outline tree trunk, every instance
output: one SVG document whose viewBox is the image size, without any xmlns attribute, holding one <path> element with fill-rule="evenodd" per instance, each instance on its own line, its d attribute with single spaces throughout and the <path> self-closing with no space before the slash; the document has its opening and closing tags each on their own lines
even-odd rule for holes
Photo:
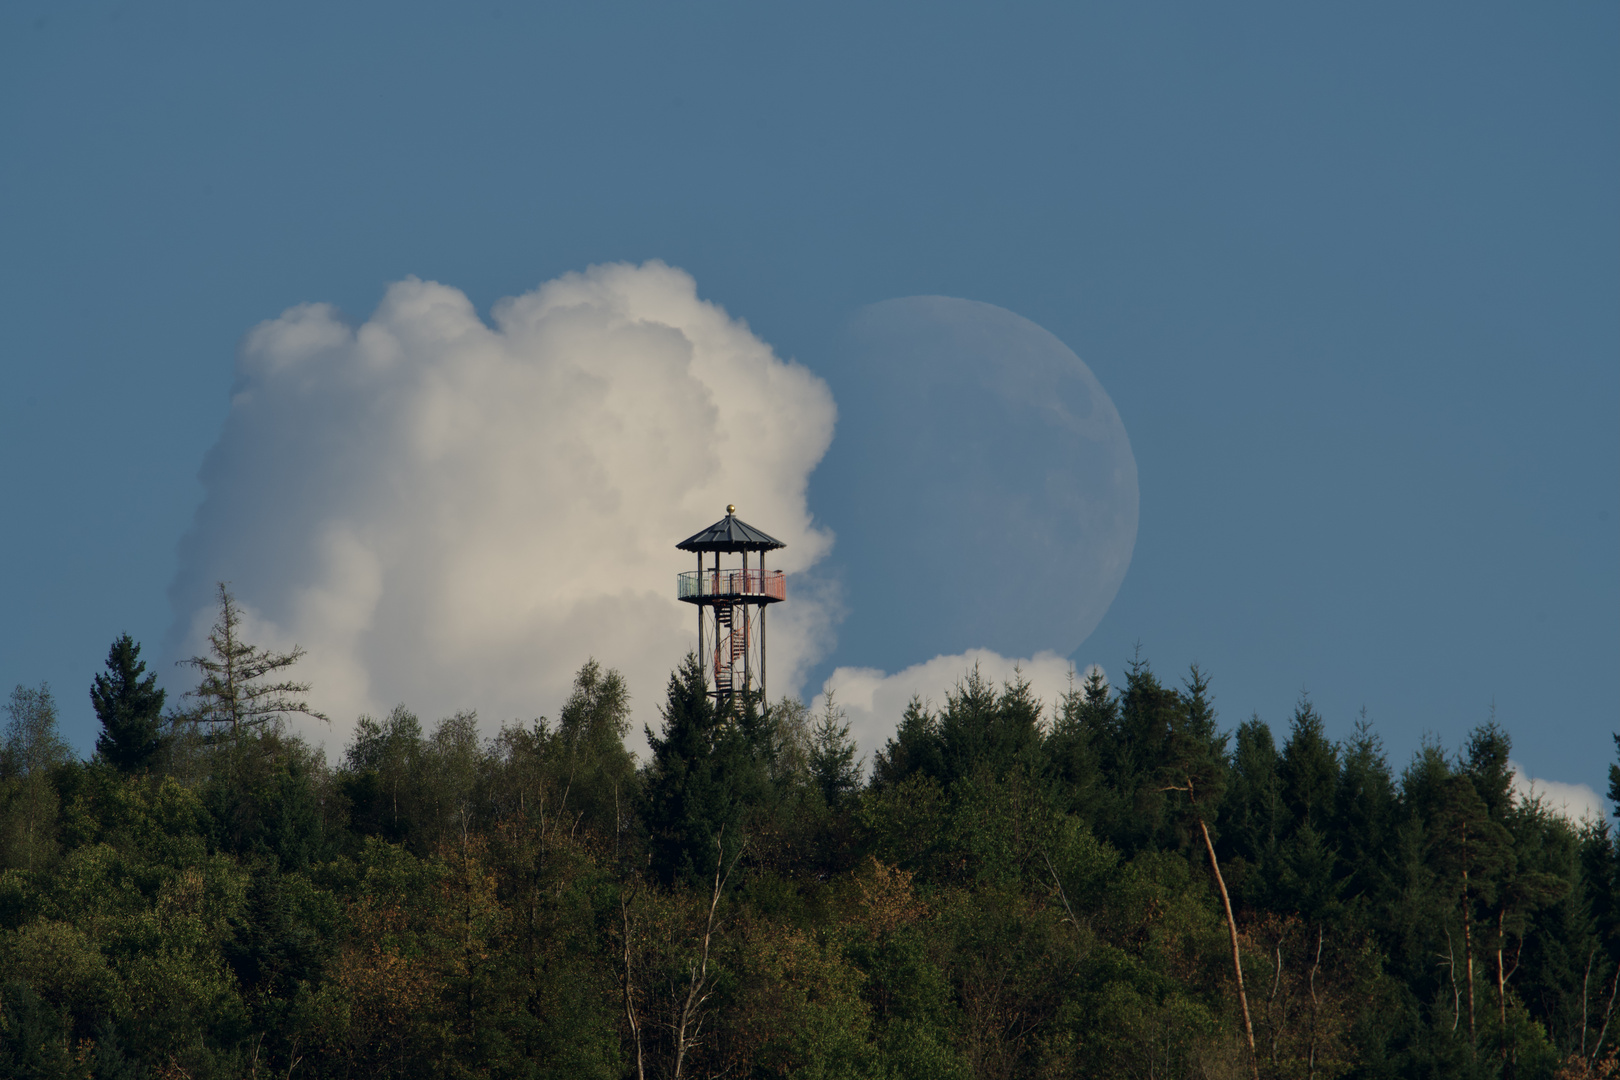
<svg viewBox="0 0 1620 1080">
<path fill-rule="evenodd" d="M 722 876 L 724 868 L 724 853 L 721 838 L 717 836 L 716 841 L 720 851 L 702 945 L 700 964 L 690 966 L 688 991 L 677 1018 L 675 1029 L 676 1053 L 674 1080 L 681 1080 L 685 1075 L 685 1062 L 689 1051 L 696 1047 L 702 1023 L 702 1007 L 709 995 L 707 980 L 707 969 L 717 908 L 729 873 Z"/>
<path fill-rule="evenodd" d="M 1505 908 L 1498 913 L 1497 939 L 1495 952 L 1496 966 L 1496 976 L 1499 1004 L 1499 1023 L 1504 1032 L 1506 1027 L 1505 1006 L 1505 985 L 1503 947 L 1504 941 Z"/>
<path fill-rule="evenodd" d="M 1244 985 L 1238 934 L 1230 900 L 1207 827 L 1201 817 L 1199 824 L 1218 889 L 1222 900 L 1229 931 L 1236 983 L 1245 1029 L 1247 1043 L 1250 1053 L 1251 1069 L 1255 1080 L 1259 1080 L 1258 1060 L 1253 1027 Z"/>
<path fill-rule="evenodd" d="M 635 1006 L 632 973 L 632 954 L 631 931 L 627 901 L 621 886 L 620 901 L 624 940 L 624 980 L 623 985 L 625 1013 L 635 1046 L 637 1080 L 645 1080 L 645 1075 L 642 1034 Z"/>
<path fill-rule="evenodd" d="M 1320 967 L 1320 959 L 1323 941 L 1323 928 L 1319 924 L 1318 931 L 1318 939 L 1315 956 L 1309 978 L 1309 988 L 1312 1004 L 1312 1010 L 1309 1042 L 1308 1077 L 1313 1080 L 1316 1074 L 1317 1041 L 1320 1004 L 1315 986 L 1315 979 Z"/>
<path fill-rule="evenodd" d="M 1449 927 L 1443 927 L 1449 949 L 1446 955 L 1448 963 L 1448 974 L 1454 997 L 1454 1017 L 1452 1031 L 1456 1032 L 1460 1017 L 1460 991 L 1457 986 L 1454 947 L 1449 931 Z"/>
<path fill-rule="evenodd" d="M 1580 1055 L 1584 1061 L 1586 1056 L 1587 1033 L 1589 1013 L 1589 1001 L 1588 992 L 1592 964 L 1595 957 L 1596 949 L 1590 951 L 1583 978 L 1582 991 L 1582 1007 Z"/>
<path fill-rule="evenodd" d="M 1598 1055 L 1601 1051 L 1612 1014 L 1617 990 L 1620 990 L 1620 966 L 1617 966 L 1605 1012 L 1604 1022 L 1599 1032 L 1589 1060 L 1591 1062 L 1596 1062 Z"/>
<path fill-rule="evenodd" d="M 1474 957 L 1472 952 L 1468 873 L 1465 862 L 1463 873 L 1463 922 L 1465 957 L 1465 972 L 1468 1010 L 1470 1023 L 1469 1027 L 1471 1044 L 1477 1045 Z"/>
</svg>

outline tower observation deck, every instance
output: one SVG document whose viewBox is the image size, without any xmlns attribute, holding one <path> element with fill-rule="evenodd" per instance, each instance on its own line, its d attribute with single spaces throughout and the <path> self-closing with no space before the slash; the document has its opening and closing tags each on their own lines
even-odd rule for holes
<svg viewBox="0 0 1620 1080">
<path fill-rule="evenodd" d="M 679 550 L 696 553 L 697 568 L 677 575 L 677 599 L 696 605 L 698 617 L 698 652 L 713 697 L 722 702 L 755 689 L 763 700 L 766 693 L 766 612 L 770 604 L 785 600 L 784 572 L 766 570 L 766 552 L 785 547 L 784 543 L 737 519 L 734 505 L 728 505 L 725 518 L 676 545 Z M 740 556 L 740 565 L 723 565 L 722 555 Z"/>
</svg>

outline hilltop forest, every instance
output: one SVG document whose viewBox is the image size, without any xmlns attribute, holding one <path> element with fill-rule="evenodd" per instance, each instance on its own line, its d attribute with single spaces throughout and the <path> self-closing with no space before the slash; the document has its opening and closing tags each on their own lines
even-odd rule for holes
<svg viewBox="0 0 1620 1080">
<path fill-rule="evenodd" d="M 1397 768 L 1366 721 L 1336 742 L 1307 698 L 1279 732 L 1255 718 L 1224 729 L 1205 671 L 1167 679 L 1138 657 L 1112 686 L 1095 674 L 1045 703 L 1022 680 L 996 686 L 970 670 L 937 707 L 915 700 L 889 743 L 862 763 L 835 700 L 813 715 L 798 700 L 713 702 L 694 656 L 672 672 L 641 762 L 626 750 L 632 707 L 620 675 L 588 660 L 559 714 L 484 737 L 466 712 L 425 724 L 406 707 L 362 720 L 336 763 L 289 732 L 288 716 L 315 713 L 293 675 L 296 658 L 240 641 L 240 615 L 222 586 L 220 615 L 190 694 L 168 701 L 126 634 L 88 687 L 102 730 L 92 758 L 80 761 L 60 737 L 50 689 L 18 687 L 10 699 L 0 775 L 0 1077 L 372 1077 L 617 1078 L 1477 1077 L 1572 1078 L 1620 1076 L 1620 852 L 1607 822 L 1572 823 L 1512 786 L 1509 733 L 1486 721 L 1457 749 L 1428 744 Z"/>
</svg>

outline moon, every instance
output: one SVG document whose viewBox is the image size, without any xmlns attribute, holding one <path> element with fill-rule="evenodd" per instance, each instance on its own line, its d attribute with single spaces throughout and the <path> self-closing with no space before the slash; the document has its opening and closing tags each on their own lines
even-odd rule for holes
<svg viewBox="0 0 1620 1080">
<path fill-rule="evenodd" d="M 939 296 L 913 296 L 862 307 L 850 321 L 827 376 L 839 408 L 838 429 L 826 458 L 811 479 L 810 506 L 838 535 L 829 570 L 841 588 L 845 614 L 833 663 L 895 670 L 939 656 L 985 647 L 1010 657 L 1030 657 L 1041 650 L 1072 654 L 1099 624 L 1123 582 L 1133 554 L 1139 511 L 1137 468 L 1126 431 L 1113 402 L 1087 365 L 1058 338 L 1030 320 L 989 303 Z"/>
</svg>

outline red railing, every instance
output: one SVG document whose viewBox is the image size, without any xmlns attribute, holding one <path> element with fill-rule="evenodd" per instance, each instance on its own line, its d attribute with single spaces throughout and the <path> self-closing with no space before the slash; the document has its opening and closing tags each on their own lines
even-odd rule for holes
<svg viewBox="0 0 1620 1080">
<path fill-rule="evenodd" d="M 696 602 L 705 597 L 758 597 L 785 601 L 785 575 L 783 571 L 763 571 L 755 569 L 711 569 L 700 571 L 687 571 L 678 575 L 678 599 Z"/>
</svg>

